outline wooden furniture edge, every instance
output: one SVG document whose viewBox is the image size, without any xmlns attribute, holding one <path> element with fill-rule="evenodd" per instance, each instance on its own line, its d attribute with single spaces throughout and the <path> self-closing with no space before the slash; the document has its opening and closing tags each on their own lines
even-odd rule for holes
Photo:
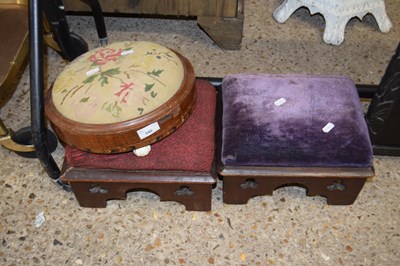
<svg viewBox="0 0 400 266">
<path fill-rule="evenodd" d="M 96 169 L 73 167 L 69 167 L 63 171 L 61 178 L 64 182 L 94 182 L 131 183 L 173 183 L 180 182 L 178 183 L 215 184 L 217 179 L 210 174 L 212 173 L 206 172 L 177 171 L 167 170 L 138 170 L 132 171 L 126 170 Z M 113 179 L 109 179 L 111 175 Z"/>
<path fill-rule="evenodd" d="M 359 167 L 361 168 L 353 167 L 273 167 L 251 166 L 219 166 L 218 169 L 219 174 L 224 177 L 235 176 L 253 176 L 276 177 L 328 177 L 351 178 L 367 178 L 372 177 L 376 174 L 373 167 Z"/>
</svg>

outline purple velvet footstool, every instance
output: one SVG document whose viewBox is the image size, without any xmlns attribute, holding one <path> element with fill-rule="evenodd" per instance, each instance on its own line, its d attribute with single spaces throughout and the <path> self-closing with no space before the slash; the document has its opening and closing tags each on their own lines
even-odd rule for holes
<svg viewBox="0 0 400 266">
<path fill-rule="evenodd" d="M 280 75 L 243 75 L 231 75 L 224 79 L 222 86 L 222 114 L 221 147 L 218 170 L 223 179 L 224 203 L 245 204 L 251 197 L 268 194 L 272 194 L 275 189 L 289 185 L 293 185 L 305 187 L 309 196 L 318 195 L 326 197 L 328 204 L 342 205 L 351 204 L 355 201 L 367 178 L 374 175 L 372 150 L 366 125 L 355 85 L 349 78 L 334 76 Z"/>
<path fill-rule="evenodd" d="M 193 112 L 186 122 L 171 135 L 153 145 L 150 154 L 142 158 L 135 156 L 132 152 L 119 154 L 95 154 L 86 152 L 67 146 L 66 147 L 62 177 L 63 181 L 69 183 L 80 205 L 84 207 L 106 207 L 108 199 L 125 199 L 127 192 L 136 191 L 149 191 L 159 195 L 162 201 L 175 201 L 184 204 L 187 210 L 198 211 L 209 211 L 211 207 L 212 188 L 216 181 L 217 174 L 214 160 L 216 91 L 214 87 L 206 81 L 197 80 L 195 84 L 197 99 Z"/>
</svg>

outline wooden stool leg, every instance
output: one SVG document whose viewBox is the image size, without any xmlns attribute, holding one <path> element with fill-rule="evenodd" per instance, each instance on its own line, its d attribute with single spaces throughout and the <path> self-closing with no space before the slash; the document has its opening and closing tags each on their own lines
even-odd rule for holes
<svg viewBox="0 0 400 266">
<path fill-rule="evenodd" d="M 300 186 L 306 188 L 307 192 L 307 196 L 322 196 L 327 198 L 327 205 L 349 205 L 354 203 L 366 180 L 366 178 L 332 178 L 298 177 L 294 178 L 286 177 L 258 177 L 230 176 L 228 177 L 224 177 L 223 186 L 224 195 L 223 199 L 224 203 L 231 204 L 246 204 L 250 198 L 263 195 L 272 195 L 274 190 L 285 186 Z"/>
<path fill-rule="evenodd" d="M 307 185 L 307 195 L 311 196 L 318 195 L 326 197 L 328 205 L 348 205 L 353 204 L 364 185 L 366 178 L 343 178 L 339 179 L 331 178 L 321 178 L 318 180 L 316 180 Z"/>
<path fill-rule="evenodd" d="M 159 194 L 162 201 L 173 201 L 178 202 L 184 205 L 187 211 L 211 211 L 211 203 L 212 185 L 208 184 L 174 184 L 168 185 L 168 189 L 165 189 L 165 184 L 162 184 L 164 192 Z"/>
<path fill-rule="evenodd" d="M 267 181 L 265 177 L 254 177 L 248 178 L 244 176 L 230 176 L 228 177 L 224 177 L 223 184 L 223 202 L 229 204 L 246 204 L 250 198 L 257 196 L 272 194 L 274 186 Z"/>
<path fill-rule="evenodd" d="M 117 199 L 125 199 L 125 195 L 123 192 L 122 194 L 115 190 L 112 184 L 103 183 L 81 182 L 71 182 L 70 184 L 73 192 L 80 206 L 84 207 L 99 208 L 105 208 L 107 205 L 107 200 L 112 198 Z"/>
<path fill-rule="evenodd" d="M 185 205 L 186 210 L 191 211 L 207 211 L 211 210 L 211 204 L 212 184 L 167 184 L 163 183 L 153 184 L 149 183 L 145 184 L 141 183 L 121 183 L 99 182 L 95 183 L 89 182 L 71 182 L 71 186 L 77 200 L 82 207 L 103 208 L 107 207 L 107 200 L 114 199 L 124 200 L 129 191 L 148 191 L 157 194 L 160 198 L 161 201 L 175 201 Z"/>
</svg>

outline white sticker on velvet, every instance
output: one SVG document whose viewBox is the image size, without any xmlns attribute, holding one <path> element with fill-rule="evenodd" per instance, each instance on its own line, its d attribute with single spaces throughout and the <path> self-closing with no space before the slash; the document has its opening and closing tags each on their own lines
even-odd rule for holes
<svg viewBox="0 0 400 266">
<path fill-rule="evenodd" d="M 140 139 L 142 140 L 160 130 L 160 126 L 159 126 L 158 122 L 155 122 L 137 131 L 137 135 L 138 134 Z"/>
<path fill-rule="evenodd" d="M 286 99 L 285 98 L 281 98 L 279 99 L 274 102 L 275 106 L 280 106 L 284 104 L 285 102 L 286 104 Z"/>
<path fill-rule="evenodd" d="M 326 124 L 322 129 L 322 130 L 324 133 L 328 133 L 333 129 L 335 125 L 332 123 L 330 122 Z"/>
</svg>

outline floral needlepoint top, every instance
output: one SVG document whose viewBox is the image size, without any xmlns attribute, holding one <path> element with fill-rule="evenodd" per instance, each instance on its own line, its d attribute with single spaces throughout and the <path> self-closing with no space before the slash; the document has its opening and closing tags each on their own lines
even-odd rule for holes
<svg viewBox="0 0 400 266">
<path fill-rule="evenodd" d="M 146 114 L 156 109 L 172 97 L 179 90 L 184 78 L 184 67 L 179 57 L 172 51 L 160 45 L 149 42 L 120 42 L 92 50 L 82 55 L 69 64 L 56 80 L 52 90 L 52 99 L 56 108 L 64 117 L 80 123 L 93 124 L 108 124 L 130 120 Z"/>
</svg>

